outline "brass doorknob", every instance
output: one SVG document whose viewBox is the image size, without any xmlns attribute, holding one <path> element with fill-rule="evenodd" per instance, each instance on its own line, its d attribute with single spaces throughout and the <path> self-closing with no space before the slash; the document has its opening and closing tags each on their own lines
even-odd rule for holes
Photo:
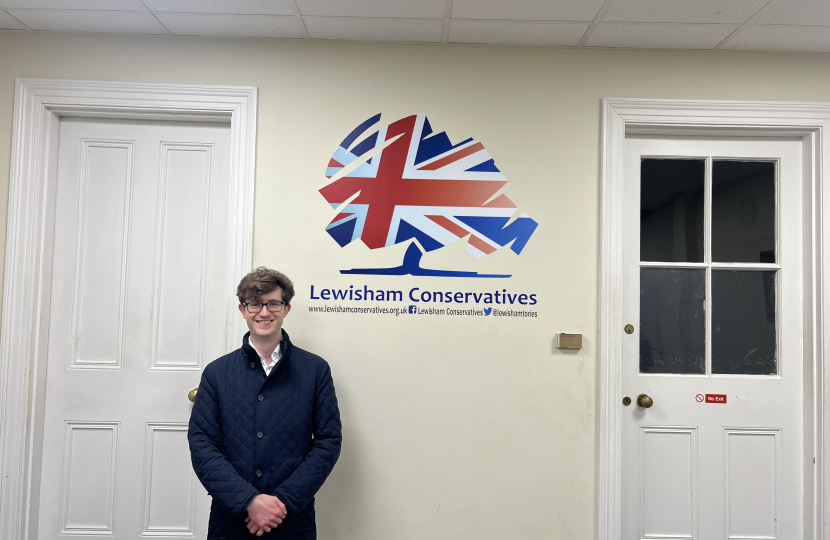
<svg viewBox="0 0 830 540">
<path fill-rule="evenodd" d="M 198 388 L 194 388 L 188 393 L 188 397 L 189 401 L 194 402 L 195 402 L 196 395 L 198 391 Z"/>
<path fill-rule="evenodd" d="M 640 394 L 637 398 L 637 403 L 640 407 L 644 408 L 648 408 L 652 407 L 653 403 L 653 399 L 649 396 L 645 394 Z"/>
</svg>

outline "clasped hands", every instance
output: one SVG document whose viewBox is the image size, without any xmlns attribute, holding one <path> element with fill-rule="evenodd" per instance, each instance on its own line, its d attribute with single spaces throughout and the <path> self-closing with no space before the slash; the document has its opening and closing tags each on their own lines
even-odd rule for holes
<svg viewBox="0 0 830 540">
<path fill-rule="evenodd" d="M 287 514 L 287 510 L 285 506 L 277 497 L 264 494 L 258 494 L 252 501 L 247 508 L 248 516 L 245 521 L 250 532 L 260 537 L 264 533 L 269 532 L 283 522 Z"/>
</svg>

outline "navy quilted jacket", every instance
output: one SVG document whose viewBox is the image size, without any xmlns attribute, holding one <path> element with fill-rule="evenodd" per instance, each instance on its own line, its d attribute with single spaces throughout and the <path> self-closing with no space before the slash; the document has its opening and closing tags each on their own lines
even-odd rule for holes
<svg viewBox="0 0 830 540">
<path fill-rule="evenodd" d="M 286 506 L 288 514 L 284 522 L 262 538 L 305 540 L 316 538 L 314 496 L 333 468 L 339 456 L 341 444 L 341 424 L 329 365 L 321 358 L 293 345 L 283 330 L 282 357 L 267 378 L 257 352 L 249 345 L 247 333 L 241 348 L 210 363 L 204 370 L 190 419 L 188 437 L 194 470 L 212 498 L 208 540 L 256 540 L 244 523 L 247 507 L 256 495 L 263 493 L 277 496 Z"/>
</svg>

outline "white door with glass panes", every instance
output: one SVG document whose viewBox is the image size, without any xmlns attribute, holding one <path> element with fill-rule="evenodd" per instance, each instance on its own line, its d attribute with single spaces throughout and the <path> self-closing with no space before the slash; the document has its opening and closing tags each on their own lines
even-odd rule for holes
<svg viewBox="0 0 830 540">
<path fill-rule="evenodd" d="M 628 137 L 625 150 L 624 321 L 622 371 L 622 539 L 799 539 L 803 534 L 805 327 L 805 267 L 804 201 L 801 140 L 663 139 Z"/>
</svg>

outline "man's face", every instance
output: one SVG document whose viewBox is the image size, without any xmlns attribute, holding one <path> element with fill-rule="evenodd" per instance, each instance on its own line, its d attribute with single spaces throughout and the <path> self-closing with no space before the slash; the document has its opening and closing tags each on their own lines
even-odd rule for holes
<svg viewBox="0 0 830 540">
<path fill-rule="evenodd" d="M 268 341 L 279 338 L 282 324 L 285 317 L 290 310 L 291 305 L 283 305 L 280 311 L 273 313 L 264 305 L 259 313 L 250 313 L 245 306 L 240 304 L 239 309 L 245 319 L 252 336 L 264 341 Z M 272 301 L 282 302 L 283 298 L 283 289 L 279 287 L 272 292 L 262 295 L 260 298 L 247 300 L 247 302 L 255 302 L 265 304 Z"/>
</svg>

